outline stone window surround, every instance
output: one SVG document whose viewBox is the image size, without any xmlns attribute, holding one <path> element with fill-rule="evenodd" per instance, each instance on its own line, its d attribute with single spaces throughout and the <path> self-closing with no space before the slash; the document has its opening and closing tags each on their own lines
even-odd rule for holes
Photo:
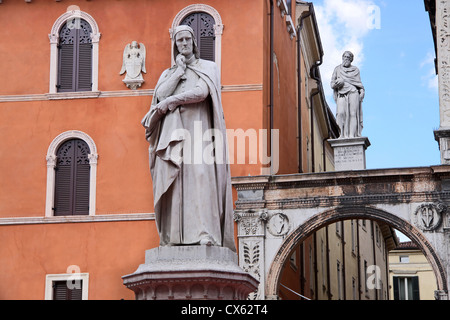
<svg viewBox="0 0 450 320">
<path fill-rule="evenodd" d="M 96 203 L 96 187 L 97 165 L 98 154 L 97 153 L 97 148 L 93 140 L 90 136 L 83 132 L 75 130 L 71 130 L 60 134 L 53 140 L 48 149 L 46 157 L 47 163 L 47 179 L 46 196 L 45 217 L 52 217 L 53 215 L 55 184 L 56 150 L 66 141 L 72 139 L 80 139 L 86 142 L 90 149 L 90 153 L 88 156 L 90 165 L 89 208 L 89 216 L 95 215 Z"/>
<path fill-rule="evenodd" d="M 173 21 L 172 26 L 169 30 L 169 33 L 172 45 L 171 46 L 171 51 L 174 45 L 173 32 L 177 26 L 179 26 L 183 19 L 187 16 L 192 13 L 199 12 L 204 12 L 210 15 L 214 18 L 215 23 L 214 27 L 215 37 L 215 62 L 221 72 L 221 40 L 224 26 L 220 15 L 217 10 L 212 7 L 208 5 L 202 4 L 194 4 L 186 7 L 179 12 L 175 17 Z M 174 58 L 171 54 L 171 60 L 173 66 L 174 62 Z"/>
<path fill-rule="evenodd" d="M 92 41 L 92 92 L 98 92 L 98 76 L 99 54 L 99 42 L 101 34 L 100 34 L 98 26 L 95 20 L 88 13 L 77 10 L 73 10 L 71 11 L 67 11 L 58 18 L 53 25 L 49 35 L 50 45 L 50 70 L 49 93 L 57 95 L 57 91 L 58 61 L 58 50 L 57 48 L 59 40 L 59 32 L 61 28 L 69 19 L 76 18 L 80 18 L 86 20 L 90 25 L 92 29 L 91 37 Z"/>
<path fill-rule="evenodd" d="M 82 300 L 88 300 L 88 293 L 89 273 L 70 273 L 66 274 L 47 274 L 45 284 L 45 300 L 53 300 L 53 283 L 57 281 L 69 281 L 78 280 L 82 281 Z"/>
</svg>

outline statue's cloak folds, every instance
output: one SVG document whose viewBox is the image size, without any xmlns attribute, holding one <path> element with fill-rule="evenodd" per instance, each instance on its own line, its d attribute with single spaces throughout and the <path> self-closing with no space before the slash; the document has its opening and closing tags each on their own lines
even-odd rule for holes
<svg viewBox="0 0 450 320">
<path fill-rule="evenodd" d="M 176 66 L 164 71 L 155 88 L 150 110 L 144 117 L 141 123 L 149 133 L 149 161 L 153 184 L 154 204 L 157 227 L 161 231 L 161 201 L 165 194 L 178 177 L 182 166 L 181 159 L 173 155 L 180 155 L 176 150 L 183 141 L 183 136 L 172 135 L 176 130 L 183 129 L 180 113 L 178 107 L 162 116 L 156 112 L 155 107 L 158 103 L 156 96 L 159 86 L 166 81 L 175 70 Z M 221 133 L 221 136 L 215 136 L 214 144 L 222 143 L 222 152 L 215 152 L 215 161 L 217 192 L 222 230 L 222 245 L 236 251 L 234 240 L 234 232 L 231 179 L 228 157 L 228 151 L 226 129 L 221 99 L 221 88 L 218 68 L 214 62 L 199 59 L 198 62 L 187 66 L 199 76 L 208 85 L 212 111 L 213 128 Z"/>
</svg>

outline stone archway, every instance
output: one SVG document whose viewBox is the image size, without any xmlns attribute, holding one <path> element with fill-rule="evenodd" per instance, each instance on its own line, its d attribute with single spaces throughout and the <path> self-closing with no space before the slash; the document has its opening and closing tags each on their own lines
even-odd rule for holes
<svg viewBox="0 0 450 320">
<path fill-rule="evenodd" d="M 275 255 L 267 274 L 265 292 L 267 296 L 277 296 L 279 284 L 279 280 L 284 262 L 288 259 L 289 254 L 294 247 L 313 232 L 319 228 L 331 223 L 341 220 L 352 219 L 367 219 L 378 220 L 389 224 L 403 233 L 419 245 L 430 264 L 436 276 L 438 291 L 442 291 L 447 292 L 447 278 L 445 269 L 439 257 L 435 251 L 432 245 L 424 236 L 420 230 L 408 222 L 386 211 L 366 206 L 350 206 L 348 207 L 340 207 L 327 210 L 312 217 L 303 224 L 298 227 L 287 236 Z"/>
<path fill-rule="evenodd" d="M 436 275 L 438 289 L 436 293 L 438 299 L 448 300 L 450 262 L 450 166 L 433 166 L 429 167 L 344 171 L 272 176 L 236 177 L 232 179 L 238 195 L 235 212 L 235 218 L 238 227 L 239 257 L 241 266 L 260 281 L 259 290 L 253 298 L 260 299 L 276 298 L 278 280 L 281 266 L 294 245 L 311 233 L 315 228 L 344 219 L 363 219 L 380 220 L 407 235 L 422 248 Z"/>
</svg>

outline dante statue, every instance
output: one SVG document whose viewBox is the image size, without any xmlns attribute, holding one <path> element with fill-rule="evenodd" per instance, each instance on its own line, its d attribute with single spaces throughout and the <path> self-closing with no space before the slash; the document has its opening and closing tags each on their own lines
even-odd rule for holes
<svg viewBox="0 0 450 320">
<path fill-rule="evenodd" d="M 340 138 L 348 138 L 361 137 L 361 134 L 363 126 L 362 102 L 365 95 L 365 90 L 360 78 L 360 70 L 355 66 L 351 65 L 354 56 L 350 51 L 345 51 L 342 57 L 342 64 L 336 67 L 333 73 L 331 81 L 331 86 L 334 91 L 334 97 L 337 106 L 336 113 L 337 123 L 340 129 Z"/>
<path fill-rule="evenodd" d="M 134 90 L 141 86 L 144 81 L 142 73 L 146 73 L 145 61 L 146 55 L 146 49 L 143 43 L 138 44 L 138 41 L 132 41 L 131 43 L 126 45 L 124 49 L 123 56 L 123 60 L 122 67 L 119 74 L 121 75 L 126 72 L 126 75 L 123 81 L 128 87 Z"/>
<path fill-rule="evenodd" d="M 173 52 L 175 65 L 164 71 L 156 85 L 150 109 L 141 121 L 146 130 L 146 138 L 149 143 L 149 160 L 153 186 L 155 215 L 161 246 L 186 245 L 208 245 L 228 247 L 235 252 L 231 181 L 225 123 L 221 100 L 221 87 L 218 67 L 214 62 L 205 60 L 199 58 L 199 51 L 193 31 L 189 26 L 181 25 L 175 29 L 173 35 L 174 41 Z"/>
</svg>

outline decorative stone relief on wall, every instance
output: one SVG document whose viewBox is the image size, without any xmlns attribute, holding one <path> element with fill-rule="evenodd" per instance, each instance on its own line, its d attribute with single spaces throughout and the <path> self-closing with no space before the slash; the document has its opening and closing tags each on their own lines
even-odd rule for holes
<svg viewBox="0 0 450 320">
<path fill-rule="evenodd" d="M 146 49 L 143 43 L 138 44 L 137 40 L 132 42 L 126 45 L 123 54 L 123 61 L 121 70 L 119 74 L 121 75 L 126 72 L 126 76 L 123 80 L 127 87 L 133 90 L 135 90 L 140 87 L 144 81 L 142 73 L 146 73 L 145 61 L 146 57 Z"/>
<path fill-rule="evenodd" d="M 433 231 L 437 229 L 441 224 L 443 216 L 447 209 L 446 205 L 439 203 L 425 203 L 418 206 L 414 213 L 414 224 L 424 231 Z"/>
<path fill-rule="evenodd" d="M 263 227 L 262 226 L 262 222 L 265 222 L 268 218 L 267 211 L 259 212 L 247 211 L 249 212 L 236 212 L 234 215 L 234 219 L 238 224 L 238 234 L 245 236 L 259 236 L 264 235 Z"/>
<path fill-rule="evenodd" d="M 249 210 L 247 211 L 243 211 L 235 212 L 234 219 L 238 225 L 239 253 L 239 263 L 243 270 L 247 272 L 260 282 L 258 290 L 250 294 L 248 298 L 252 300 L 264 298 L 264 249 L 265 227 L 268 217 L 267 210 L 257 211 Z"/>
<path fill-rule="evenodd" d="M 282 236 L 286 235 L 289 231 L 289 220 L 287 216 L 281 213 L 276 213 L 269 218 L 267 225 L 267 230 L 274 236 Z"/>
<path fill-rule="evenodd" d="M 258 280 L 261 278 L 260 270 L 259 266 L 260 256 L 261 251 L 260 248 L 261 244 L 258 240 L 258 242 L 243 242 L 243 256 L 245 264 L 243 270 L 250 273 Z"/>
</svg>

